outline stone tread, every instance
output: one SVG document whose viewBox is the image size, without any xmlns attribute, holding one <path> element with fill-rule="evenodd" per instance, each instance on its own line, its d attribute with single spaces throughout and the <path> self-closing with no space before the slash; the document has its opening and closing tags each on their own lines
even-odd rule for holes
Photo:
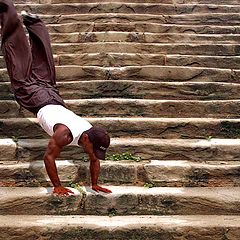
<svg viewBox="0 0 240 240">
<path fill-rule="evenodd" d="M 65 101 L 67 107 L 78 115 L 86 117 L 144 117 L 179 118 L 200 118 L 203 116 L 206 118 L 232 119 L 239 118 L 240 107 L 239 104 L 239 100 L 208 100 L 204 101 L 194 100 L 161 100 L 118 98 L 101 98 L 97 99 L 90 99 L 68 100 Z M 33 114 L 20 108 L 16 101 L 10 100 L 2 100 L 0 103 L 0 118 L 33 117 Z"/>
<path fill-rule="evenodd" d="M 216 138 L 240 138 L 240 133 L 239 129 L 240 123 L 240 119 L 225 119 L 203 118 L 142 118 L 133 117 L 129 118 L 121 117 L 107 117 L 103 118 L 84 118 L 94 125 L 101 126 L 109 130 L 108 131 L 112 137 L 127 137 L 130 135 L 133 137 L 157 138 L 166 139 L 164 138 L 175 139 L 180 138 L 184 139 L 193 138 L 205 139 Z M 12 118 L 6 119 L 0 119 L 0 137 L 5 138 L 11 138 L 13 137 L 17 139 L 30 138 L 36 139 L 41 138 L 48 138 L 48 136 L 40 127 L 36 118 Z"/>
<path fill-rule="evenodd" d="M 31 214 L 41 215 L 72 214 L 93 214 L 108 215 L 112 208 L 117 215 L 125 215 L 134 214 L 141 215 L 145 214 L 172 215 L 224 215 L 238 215 L 240 211 L 239 209 L 240 203 L 240 187 L 219 187 L 211 188 L 205 187 L 187 188 L 159 187 L 149 188 L 129 186 L 107 186 L 112 190 L 112 194 L 95 193 L 90 187 L 82 187 L 81 194 L 75 189 L 76 194 L 68 198 L 64 198 L 52 195 L 52 188 L 36 188 L 24 187 L 10 188 L 6 187 L 0 188 L 0 201 L 1 205 L 0 214 Z"/>
<path fill-rule="evenodd" d="M 236 26 L 202 25 L 195 25 L 191 24 L 185 25 L 157 23 L 141 22 L 142 21 L 134 22 L 135 21 L 127 23 L 123 22 L 117 22 L 86 22 L 62 23 L 52 24 L 51 23 L 47 24 L 48 29 L 50 33 L 63 33 L 82 32 L 89 33 L 94 32 L 117 31 L 133 32 L 137 32 L 162 33 L 182 33 L 189 34 L 187 33 L 196 34 L 212 34 L 210 35 L 219 34 L 240 34 L 240 26 L 234 25 Z"/>
<path fill-rule="evenodd" d="M 144 138 L 134 138 L 128 137 L 126 138 L 112 138 L 110 147 L 108 153 L 111 154 L 129 152 L 138 157 L 144 160 L 152 160 L 156 159 L 167 160 L 187 160 L 196 162 L 207 161 L 239 161 L 240 143 L 238 139 L 211 139 L 207 140 L 201 139 L 166 139 Z M 0 139 L 1 161 L 16 161 L 27 162 L 37 160 L 42 160 L 48 141 L 47 139 L 20 139 L 15 142 L 11 139 Z M 78 148 L 71 146 L 67 146 L 62 153 L 59 159 L 83 160 L 85 157 L 82 148 Z"/>
<path fill-rule="evenodd" d="M 171 15 L 163 14 L 165 15 L 143 14 L 106 13 L 84 14 L 72 14 L 66 15 L 68 14 L 40 15 L 46 24 L 52 23 L 51 24 L 73 23 L 81 21 L 101 23 L 106 22 L 114 22 L 118 23 L 125 22 L 142 22 L 171 24 L 184 25 L 188 24 L 203 25 L 211 25 L 216 26 L 214 25 L 225 26 L 240 26 L 239 20 L 240 18 L 238 13 L 212 13 L 185 14 L 175 15 Z"/>
<path fill-rule="evenodd" d="M 150 43 L 170 43 L 168 42 L 177 43 L 200 43 L 198 44 L 205 43 L 210 43 L 208 44 L 214 43 L 218 44 L 225 43 L 239 43 L 240 34 L 213 34 L 179 33 L 160 33 L 162 34 L 143 32 L 145 33 L 135 32 L 125 32 L 109 31 L 107 32 L 97 32 L 81 33 L 77 32 L 67 33 L 51 33 L 50 38 L 52 43 L 77 43 L 100 42 L 127 42 Z"/>
<path fill-rule="evenodd" d="M 110 13 L 116 13 L 139 14 L 147 14 L 164 15 L 170 14 L 174 15 L 181 14 L 199 14 L 203 13 L 207 14 L 216 13 L 239 13 L 240 5 L 234 5 L 226 4 L 228 5 L 214 4 L 182 4 L 176 5 L 172 4 L 150 3 L 116 3 L 75 3 L 53 4 L 16 4 L 16 8 L 20 11 L 24 8 L 28 10 L 30 9 L 39 14 L 45 14 L 46 12 L 49 14 L 87 14 Z"/>
<path fill-rule="evenodd" d="M 118 185 L 119 184 L 143 185 L 146 183 L 161 187 L 198 187 L 196 186 L 209 187 L 240 186 L 240 181 L 238 175 L 240 167 L 240 162 L 237 161 L 233 162 L 222 161 L 218 162 L 211 161 L 198 163 L 185 160 L 171 160 L 159 161 L 161 160 L 143 161 L 138 162 L 131 160 L 123 160 L 115 161 L 101 161 L 101 173 L 99 177 L 99 182 Z M 0 186 L 51 186 L 50 181 L 45 169 L 43 161 L 35 161 L 30 163 L 4 162 L 0 162 L 0 169 L 1 173 L 0 178 Z M 66 160 L 56 161 L 59 176 L 62 183 L 67 186 L 72 182 L 80 182 L 85 184 L 90 183 L 89 162 Z"/>
<path fill-rule="evenodd" d="M 120 240 L 124 239 L 135 240 L 152 240 L 167 239 L 178 240 L 180 235 L 185 240 L 189 239 L 205 240 L 209 239 L 222 240 L 224 235 L 225 239 L 238 240 L 240 237 L 240 216 L 217 216 L 213 215 L 179 216 L 154 216 L 150 215 L 140 216 L 117 216 L 113 217 L 103 216 L 78 216 L 74 215 L 66 216 L 44 216 L 22 215 L 6 215 L 0 217 L 1 240 L 14 240 L 18 236 L 23 236 L 27 239 L 35 239 L 41 237 L 48 239 L 54 237 L 55 240 L 62 240 L 64 239 L 73 240 L 82 238 L 87 240 L 98 239 L 100 235 L 102 239 L 107 239 Z"/>
<path fill-rule="evenodd" d="M 213 56 L 191 55 L 181 55 L 177 54 L 173 55 L 165 54 L 157 54 L 117 53 L 91 53 L 89 54 L 66 54 L 54 55 L 55 65 L 60 66 L 77 65 L 82 67 L 87 66 L 112 67 L 140 66 L 148 65 L 149 66 L 153 65 L 164 66 L 174 66 L 197 67 L 213 68 L 222 69 L 228 69 L 230 65 L 232 69 L 240 69 L 240 56 Z M 0 69 L 6 68 L 5 61 L 4 63 L 3 57 L 0 57 Z"/>
<path fill-rule="evenodd" d="M 179 4 L 193 3 L 198 4 L 209 4 L 209 0 L 120 0 L 101 0 L 101 2 L 108 2 L 106 3 L 112 2 L 110 3 L 116 2 L 133 3 L 137 2 L 138 3 L 152 3 Z M 99 3 L 99 1 L 95 0 L 15 0 L 15 3 L 36 3 L 43 4 L 47 3 L 51 4 L 62 3 Z M 211 3 L 214 4 L 230 4 L 228 5 L 234 4 L 239 5 L 239 1 L 237 0 L 211 0 Z"/>
<path fill-rule="evenodd" d="M 72 100 L 77 99 L 104 98 L 110 97 L 121 98 L 146 99 L 165 100 L 169 99 L 174 100 L 233 100 L 239 98 L 240 84 L 235 83 L 217 82 L 166 82 L 126 80 L 100 80 L 80 81 L 75 81 L 59 82 L 56 84 L 61 95 L 65 100 L 70 99 Z M 2 100 L 14 100 L 13 94 L 11 91 L 10 82 L 0 83 L 0 96 Z"/>
<path fill-rule="evenodd" d="M 179 82 L 222 82 L 239 83 L 240 69 L 227 69 L 213 68 L 195 67 L 173 66 L 160 66 L 156 65 L 142 66 L 111 67 L 84 66 L 70 65 L 66 66 L 57 66 L 56 70 L 58 82 L 65 81 L 73 81 L 102 79 L 109 80 L 123 80 L 127 79 L 132 80 L 152 81 Z M 10 82 L 8 74 L 6 69 L 0 69 L 0 82 Z"/>
</svg>

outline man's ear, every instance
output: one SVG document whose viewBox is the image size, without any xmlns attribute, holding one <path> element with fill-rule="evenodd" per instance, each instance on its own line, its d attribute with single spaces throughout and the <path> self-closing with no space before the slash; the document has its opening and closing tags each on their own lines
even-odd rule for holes
<svg viewBox="0 0 240 240">
<path fill-rule="evenodd" d="M 84 142 L 89 141 L 89 138 L 87 134 L 85 134 L 87 133 L 83 134 L 83 140 Z"/>
</svg>

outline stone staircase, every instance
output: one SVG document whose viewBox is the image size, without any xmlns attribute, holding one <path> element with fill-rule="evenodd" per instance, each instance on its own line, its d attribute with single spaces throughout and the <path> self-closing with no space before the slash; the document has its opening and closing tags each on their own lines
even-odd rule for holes
<svg viewBox="0 0 240 240">
<path fill-rule="evenodd" d="M 9 80 L 2 57 L 0 57 L 0 188 L 0 240 L 37 240 L 116 239 L 209 240 L 240 240 L 240 102 L 239 98 L 240 60 L 240 0 L 157 0 L 151 1 L 135 0 L 113 1 L 73 0 L 15 0 L 16 6 L 19 12 L 23 9 L 39 14 L 47 24 L 50 32 L 56 65 L 59 89 L 69 108 L 96 125 L 104 126 L 110 133 L 112 138 L 108 160 L 101 162 L 102 168 L 100 182 L 108 187 L 114 192 L 110 195 L 94 193 L 89 186 L 89 164 L 81 149 L 67 147 L 57 161 L 60 178 L 66 186 L 75 186 L 76 195 L 65 198 L 51 195 L 52 189 L 42 161 L 49 137 L 42 131 L 33 115 L 19 107 L 11 95 Z M 80 183 L 83 187 L 72 184 L 72 182 Z"/>
</svg>

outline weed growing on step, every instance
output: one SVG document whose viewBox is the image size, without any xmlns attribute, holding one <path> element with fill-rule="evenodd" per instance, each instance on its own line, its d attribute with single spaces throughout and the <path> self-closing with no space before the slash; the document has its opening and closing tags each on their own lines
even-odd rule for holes
<svg viewBox="0 0 240 240">
<path fill-rule="evenodd" d="M 146 188 L 151 188 L 156 187 L 154 183 L 145 183 L 144 186 Z"/>
<path fill-rule="evenodd" d="M 112 208 L 108 209 L 108 215 L 109 217 L 113 217 L 117 215 L 117 210 L 115 208 Z"/>
<path fill-rule="evenodd" d="M 68 185 L 68 187 L 74 188 L 75 189 L 82 194 L 86 194 L 85 190 L 83 189 L 83 185 L 82 187 L 79 183 L 73 183 L 71 180 L 71 176 L 68 176 L 68 178 L 70 181 Z"/>
<path fill-rule="evenodd" d="M 126 153 L 122 153 L 110 154 L 112 155 L 107 154 L 106 159 L 106 160 L 117 161 L 126 160 L 130 160 L 134 161 L 139 162 L 143 159 L 142 158 L 138 156 L 134 156 L 130 153 L 128 152 L 124 152 Z"/>
<path fill-rule="evenodd" d="M 12 135 L 12 140 L 16 143 L 17 143 L 19 139 L 17 138 L 19 137 L 13 136 Z"/>
<path fill-rule="evenodd" d="M 210 136 L 209 136 L 205 139 L 209 141 L 214 137 Z"/>
</svg>

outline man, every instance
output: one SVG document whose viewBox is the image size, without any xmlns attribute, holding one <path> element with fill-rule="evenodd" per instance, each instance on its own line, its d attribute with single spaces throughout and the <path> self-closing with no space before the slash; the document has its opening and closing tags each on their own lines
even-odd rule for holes
<svg viewBox="0 0 240 240">
<path fill-rule="evenodd" d="M 30 46 L 22 25 L 12 1 L 8 0 L 0 0 L 0 19 L 2 40 L 1 45 L 2 50 L 6 63 L 9 76 L 11 81 L 11 85 L 17 102 L 23 107 L 36 115 L 42 128 L 51 136 L 44 157 L 44 161 L 47 172 L 54 187 L 54 193 L 61 195 L 68 195 L 74 193 L 61 185 L 58 175 L 55 161 L 64 147 L 69 144 L 80 146 L 81 145 L 90 158 L 90 169 L 92 185 L 92 190 L 99 191 L 110 193 L 111 191 L 105 188 L 101 187 L 97 184 L 100 170 L 100 164 L 99 159 L 105 159 L 105 153 L 110 144 L 110 139 L 106 131 L 102 128 L 94 127 L 87 121 L 81 118 L 66 108 L 63 100 L 60 96 L 56 88 L 55 67 L 50 42 L 49 35 L 44 24 L 38 16 L 30 14 L 24 11 L 22 12 L 23 22 L 29 34 Z"/>
</svg>

